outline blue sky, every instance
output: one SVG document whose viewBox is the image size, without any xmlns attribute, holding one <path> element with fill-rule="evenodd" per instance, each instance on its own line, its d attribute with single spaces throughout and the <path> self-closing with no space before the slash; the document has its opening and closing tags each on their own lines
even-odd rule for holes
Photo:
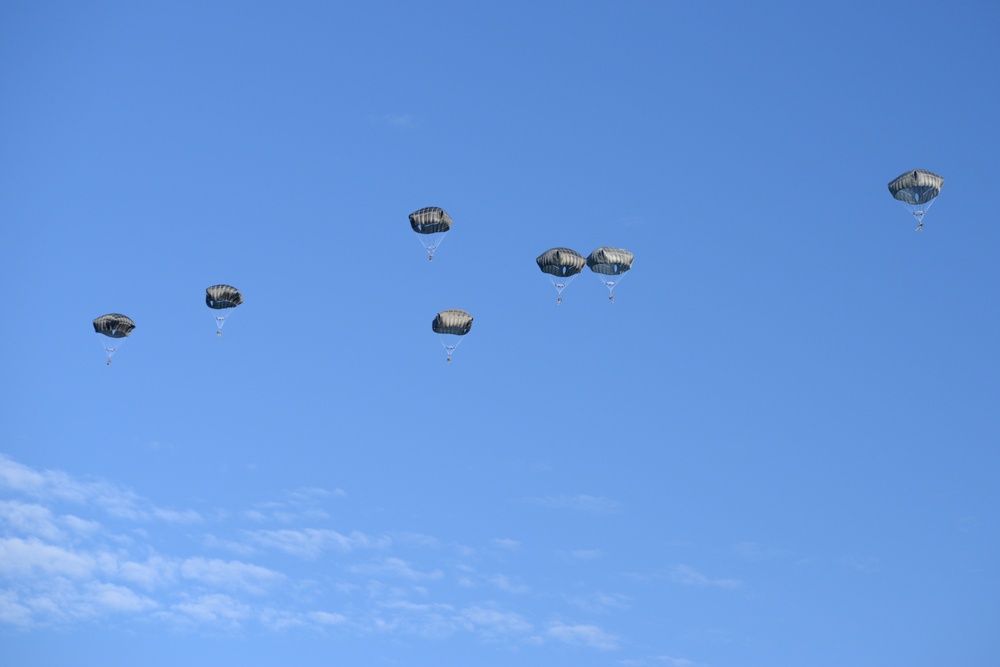
<svg viewBox="0 0 1000 667">
<path fill-rule="evenodd" d="M 15 665 L 618 665 L 632 667 L 991 665 L 998 604 L 998 353 L 996 175 L 1000 11 L 994 3 L 602 3 L 222 3 L 9 3 L 0 12 L 0 290 L 6 314 L 0 430 L 0 647 Z M 627 248 L 636 258 L 612 305 L 596 277 L 582 274 L 557 298 L 533 259 L 555 245 L 587 253 L 602 245 Z M 885 183 L 915 167 L 946 179 L 921 233 Z M 423 206 L 443 206 L 456 222 L 431 263 L 406 220 Z M 449 365 L 429 323 L 447 308 L 467 309 L 476 322 Z M 108 368 L 91 320 L 110 311 L 130 315 L 138 327 Z M 238 286 L 246 297 L 218 339 L 203 290 L 219 282 Z"/>
</svg>

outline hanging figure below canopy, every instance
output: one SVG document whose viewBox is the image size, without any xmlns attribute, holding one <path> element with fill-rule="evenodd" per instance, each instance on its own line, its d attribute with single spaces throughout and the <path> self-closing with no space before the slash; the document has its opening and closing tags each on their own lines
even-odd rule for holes
<svg viewBox="0 0 1000 667">
<path fill-rule="evenodd" d="M 110 365 L 112 357 L 136 327 L 135 323 L 127 316 L 115 313 L 110 313 L 97 318 L 92 322 L 96 333 L 102 334 L 110 339 L 101 343 L 107 357 L 106 365 Z"/>
<path fill-rule="evenodd" d="M 578 276 L 587 264 L 587 260 L 580 254 L 570 249 L 562 247 L 555 247 L 541 254 L 536 260 L 541 271 L 549 275 L 551 281 L 557 292 L 557 305 L 562 304 L 562 292 L 577 274 Z"/>
<path fill-rule="evenodd" d="M 434 253 L 442 242 L 445 234 L 450 230 L 453 220 L 441 207 L 427 207 L 418 210 L 408 215 L 412 230 L 420 235 L 419 239 L 429 256 L 429 261 L 433 261 Z"/>
<path fill-rule="evenodd" d="M 461 342 L 463 337 L 471 330 L 473 318 L 467 311 L 456 309 L 440 311 L 432 322 L 432 331 L 442 336 L 441 342 L 447 353 L 447 361 L 450 365 L 453 352 Z"/>
<path fill-rule="evenodd" d="M 220 284 L 206 288 L 206 305 L 216 312 L 214 316 L 217 328 L 217 336 L 221 337 L 222 333 L 221 330 L 232 310 L 243 303 L 243 296 L 239 290 L 229 285 Z"/>
<path fill-rule="evenodd" d="M 631 269 L 634 255 L 627 250 L 608 246 L 604 246 L 595 250 L 587 257 L 586 264 L 609 289 L 609 299 L 614 303 L 613 289 L 621 280 L 626 272 Z"/>
<path fill-rule="evenodd" d="M 899 176 L 888 184 L 888 188 L 893 197 L 909 210 L 919 223 L 915 231 L 922 231 L 924 215 L 940 192 L 944 181 L 943 177 L 925 170 L 911 170 Z"/>
</svg>

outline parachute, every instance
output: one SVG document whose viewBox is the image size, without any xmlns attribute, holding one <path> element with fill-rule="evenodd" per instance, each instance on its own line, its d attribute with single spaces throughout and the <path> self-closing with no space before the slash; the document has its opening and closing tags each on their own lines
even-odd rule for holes
<svg viewBox="0 0 1000 667">
<path fill-rule="evenodd" d="M 917 231 L 922 231 L 923 216 L 940 192 L 943 185 L 944 180 L 941 176 L 925 170 L 911 170 L 899 176 L 888 184 L 888 188 L 893 197 L 904 205 L 918 221 Z"/>
<path fill-rule="evenodd" d="M 111 358 L 132 332 L 136 326 L 133 320 L 124 315 L 112 313 L 98 317 L 93 321 L 94 331 L 111 339 L 103 342 L 103 347 L 107 355 L 107 365 L 111 365 Z"/>
<path fill-rule="evenodd" d="M 587 257 L 586 264 L 609 289 L 609 299 L 614 302 L 613 289 L 621 280 L 625 273 L 631 269 L 634 254 L 626 250 L 612 247 L 605 246 L 595 250 Z"/>
<path fill-rule="evenodd" d="M 453 220 L 441 207 L 426 207 L 409 214 L 409 220 L 413 231 L 421 235 L 420 240 L 429 256 L 429 261 L 433 260 L 434 253 L 442 242 L 445 234 L 450 230 Z"/>
<path fill-rule="evenodd" d="M 206 288 L 206 305 L 210 308 L 216 311 L 215 318 L 217 326 L 217 336 L 221 336 L 221 330 L 226 320 L 232 309 L 243 303 L 243 297 L 240 291 L 234 287 L 227 285 L 221 284 Z"/>
<path fill-rule="evenodd" d="M 580 273 L 587 264 L 587 260 L 580 254 L 568 248 L 556 247 L 543 253 L 535 259 L 541 271 L 549 275 L 551 281 L 557 292 L 557 305 L 562 303 L 561 293 L 574 277 Z"/>
<path fill-rule="evenodd" d="M 447 362 L 451 363 L 452 354 L 462 340 L 462 336 L 466 335 L 471 329 L 473 317 L 465 311 L 456 309 L 440 311 L 432 321 L 432 329 L 435 333 L 443 336 L 442 343 L 447 353 Z"/>
</svg>

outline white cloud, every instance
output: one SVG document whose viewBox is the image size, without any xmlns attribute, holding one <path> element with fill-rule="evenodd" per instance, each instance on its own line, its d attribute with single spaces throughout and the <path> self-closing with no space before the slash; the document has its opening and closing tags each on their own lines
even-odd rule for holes
<svg viewBox="0 0 1000 667">
<path fill-rule="evenodd" d="M 527 585 L 514 583 L 506 575 L 496 574 L 489 578 L 490 583 L 504 592 L 520 594 L 526 593 L 530 590 Z"/>
<path fill-rule="evenodd" d="M 14 501 L 0 501 L 0 524 L 5 526 L 12 531 L 35 536 L 50 540 L 62 541 L 65 536 L 63 530 L 58 527 L 53 513 L 47 508 L 37 504 Z"/>
<path fill-rule="evenodd" d="M 842 565 L 850 569 L 866 573 L 875 571 L 878 567 L 878 563 L 877 559 L 859 554 L 855 553 L 851 553 L 843 556 L 840 560 Z"/>
<path fill-rule="evenodd" d="M 505 612 L 474 606 L 461 611 L 461 616 L 472 624 L 487 631 L 490 635 L 499 634 L 513 634 L 526 633 L 532 631 L 532 625 L 522 615 L 512 612 Z"/>
<path fill-rule="evenodd" d="M 305 613 L 305 618 L 314 623 L 324 626 L 330 626 L 339 625 L 348 621 L 347 617 L 341 614 L 319 611 Z"/>
<path fill-rule="evenodd" d="M 348 552 L 358 548 L 384 546 L 386 540 L 374 540 L 359 532 L 353 532 L 349 536 L 330 529 L 264 530 L 244 531 L 250 540 L 259 546 L 276 549 L 293 555 L 310 558 L 315 558 L 324 551 L 332 549 L 342 552 Z"/>
<path fill-rule="evenodd" d="M 197 557 L 186 559 L 180 566 L 181 577 L 220 588 L 233 589 L 260 594 L 270 587 L 285 579 L 284 575 L 264 567 L 238 561 L 227 561 Z"/>
<path fill-rule="evenodd" d="M 222 594 L 208 594 L 171 606 L 173 610 L 199 623 L 236 627 L 240 626 L 241 622 L 251 617 L 252 613 L 252 607 L 228 595 Z"/>
<path fill-rule="evenodd" d="M 120 578 L 127 582 L 138 585 L 147 590 L 164 587 L 175 582 L 178 576 L 179 564 L 177 560 L 154 555 L 148 558 L 145 562 L 127 561 L 119 563 L 117 573 Z"/>
<path fill-rule="evenodd" d="M 731 579 L 710 578 L 691 567 L 682 564 L 678 564 L 671 569 L 666 575 L 669 580 L 679 584 L 697 586 L 712 586 L 724 588 L 733 588 L 741 585 L 739 581 Z"/>
<path fill-rule="evenodd" d="M 443 577 L 443 573 L 439 569 L 426 572 L 422 572 L 414 569 L 403 559 L 396 557 L 387 557 L 372 563 L 354 565 L 347 569 L 352 572 L 371 575 L 385 575 L 399 577 L 406 579 L 413 580 L 439 579 Z"/>
<path fill-rule="evenodd" d="M 37 471 L 14 461 L 0 453 L 0 489 L 16 492 L 37 500 L 68 502 L 99 507 L 109 515 L 118 518 L 132 520 L 147 520 L 156 519 L 172 522 L 189 522 L 201 520 L 200 514 L 193 511 L 178 512 L 153 506 L 133 492 L 104 481 L 80 481 L 61 471 Z"/>
<path fill-rule="evenodd" d="M 115 612 L 137 612 L 155 608 L 159 605 L 150 598 L 138 594 L 126 587 L 108 583 L 91 582 L 87 585 L 88 597 L 100 606 L 103 610 Z"/>
<path fill-rule="evenodd" d="M 491 540 L 491 544 L 502 549 L 514 551 L 520 548 L 520 542 L 516 540 L 508 538 L 496 538 Z"/>
<path fill-rule="evenodd" d="M 595 593 L 590 595 L 573 597 L 569 600 L 571 604 L 590 613 L 604 613 L 629 609 L 631 605 L 630 599 L 623 595 L 617 594 Z"/>
<path fill-rule="evenodd" d="M 129 618 L 182 631 L 243 632 L 253 627 L 270 632 L 303 632 L 323 634 L 403 633 L 432 638 L 465 633 L 490 641 L 542 643 L 548 640 L 600 649 L 614 648 L 619 640 L 593 625 L 556 624 L 543 629 L 521 610 L 500 608 L 488 594 L 514 593 L 526 610 L 540 599 L 568 607 L 565 596 L 535 593 L 519 571 L 478 574 L 472 564 L 484 556 L 514 564 L 527 557 L 519 541 L 505 536 L 469 546 L 418 533 L 402 532 L 392 538 L 359 532 L 342 533 L 325 526 L 328 514 L 321 505 L 344 494 L 311 487 L 292 490 L 276 501 L 254 505 L 250 512 L 216 508 L 206 515 L 186 508 L 166 509 L 121 486 L 100 480 L 82 480 L 60 471 L 36 470 L 0 456 L 0 517 L 0 626 L 26 629 Z M 545 506 L 604 512 L 618 505 L 607 499 L 580 495 L 551 497 L 535 500 Z M 615 610 L 616 599 L 589 599 L 589 609 Z M 195 522 L 212 525 L 211 532 L 188 530 Z M 230 558 L 211 558 L 212 549 L 228 549 Z M 287 564 L 289 555 L 316 561 Z M 488 599 L 468 600 L 474 590 Z M 575 558 L 597 557 L 581 550 Z M 337 612 L 342 603 L 351 614 Z"/>
<path fill-rule="evenodd" d="M 578 625 L 569 625 L 561 623 L 556 623 L 548 628 L 547 635 L 552 638 L 565 643 L 585 646 L 602 650 L 611 650 L 617 648 L 619 642 L 616 637 L 605 632 L 595 625 L 582 624 Z"/>
<path fill-rule="evenodd" d="M 59 576 L 77 579 L 85 578 L 93 573 L 97 564 L 92 556 L 80 555 L 58 546 L 46 544 L 35 538 L 23 539 L 14 537 L 0 539 L 0 575 L 17 579 Z"/>
<path fill-rule="evenodd" d="M 415 119 L 409 114 L 385 114 L 382 118 L 383 121 L 394 126 L 404 128 L 409 128 L 415 126 Z"/>
</svg>

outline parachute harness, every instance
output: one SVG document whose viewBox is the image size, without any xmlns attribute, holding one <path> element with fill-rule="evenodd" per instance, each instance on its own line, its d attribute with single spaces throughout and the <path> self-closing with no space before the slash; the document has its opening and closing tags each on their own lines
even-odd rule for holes
<svg viewBox="0 0 1000 667">
<path fill-rule="evenodd" d="M 462 341 L 462 338 L 458 338 L 454 344 L 455 345 L 449 345 L 442 341 L 440 342 L 445 349 L 447 354 L 447 363 L 451 365 L 452 359 L 452 355 Z"/>
</svg>

